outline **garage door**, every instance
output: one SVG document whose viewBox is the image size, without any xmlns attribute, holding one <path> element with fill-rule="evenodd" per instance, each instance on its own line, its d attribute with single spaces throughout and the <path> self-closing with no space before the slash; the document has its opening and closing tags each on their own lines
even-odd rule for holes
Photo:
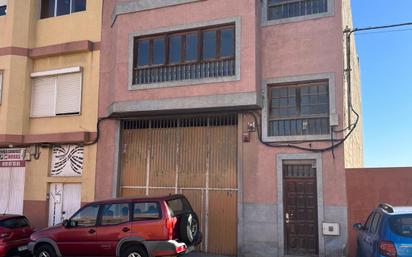
<svg viewBox="0 0 412 257">
<path fill-rule="evenodd" d="M 237 243 L 237 134 L 237 115 L 216 116 L 150 120 L 128 120 L 122 122 L 122 153 L 122 165 L 120 181 L 120 196 L 155 195 L 162 195 L 172 193 L 182 193 L 188 198 L 201 219 L 204 240 L 199 250 L 212 253 L 228 255 L 236 255 Z"/>
</svg>

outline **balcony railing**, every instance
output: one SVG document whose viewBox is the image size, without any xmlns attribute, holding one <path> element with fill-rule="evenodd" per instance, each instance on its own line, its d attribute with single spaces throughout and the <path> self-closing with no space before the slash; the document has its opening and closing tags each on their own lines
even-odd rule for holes
<svg viewBox="0 0 412 257">
<path fill-rule="evenodd" d="M 304 16 L 322 13 L 327 12 L 328 8 L 327 4 L 328 0 L 285 0 L 281 1 L 277 0 L 269 0 L 268 5 L 268 16 L 269 20 L 276 20 L 295 17 Z"/>
<path fill-rule="evenodd" d="M 326 135 L 330 134 L 329 117 L 320 117 L 318 118 L 303 118 L 295 119 L 273 120 L 269 120 L 269 130 L 268 136 L 293 136 L 316 135 Z"/>
<path fill-rule="evenodd" d="M 234 76 L 236 72 L 236 67 L 235 59 L 226 59 L 222 60 L 217 60 L 198 63 L 192 63 L 173 65 L 149 67 L 145 68 L 141 67 L 134 69 L 133 80 L 133 84 L 137 85 L 146 84 L 167 82 L 187 80 L 211 78 Z"/>
</svg>

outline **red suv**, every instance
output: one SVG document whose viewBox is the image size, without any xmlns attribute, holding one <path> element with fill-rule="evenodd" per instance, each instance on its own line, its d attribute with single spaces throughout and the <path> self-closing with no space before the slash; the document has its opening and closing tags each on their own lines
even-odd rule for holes
<svg viewBox="0 0 412 257">
<path fill-rule="evenodd" d="M 30 225 L 26 217 L 19 215 L 0 215 L 0 257 L 16 254 L 27 251 L 27 245 L 30 240 L 30 236 L 33 232 L 33 229 Z"/>
<path fill-rule="evenodd" d="M 118 199 L 95 202 L 88 204 L 82 208 L 68 220 L 63 221 L 63 224 L 52 227 L 33 233 L 29 245 L 29 250 L 37 257 L 76 256 L 108 256 L 131 257 L 174 256 L 181 255 L 190 251 L 201 241 L 200 225 L 197 217 L 187 199 L 182 195 L 171 195 L 162 197 L 151 197 L 127 199 Z"/>
</svg>

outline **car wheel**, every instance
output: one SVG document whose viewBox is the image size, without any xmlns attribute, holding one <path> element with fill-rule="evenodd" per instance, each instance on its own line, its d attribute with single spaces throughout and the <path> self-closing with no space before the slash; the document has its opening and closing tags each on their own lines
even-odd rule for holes
<svg viewBox="0 0 412 257">
<path fill-rule="evenodd" d="M 54 249 L 51 245 L 41 245 L 35 252 L 35 257 L 57 257 L 57 256 Z"/>
<path fill-rule="evenodd" d="M 179 229 L 180 233 L 180 239 L 188 245 L 191 245 L 195 243 L 199 240 L 200 231 L 199 230 L 199 221 L 197 215 L 194 213 L 189 213 L 181 216 Z"/>
<path fill-rule="evenodd" d="M 121 253 L 121 257 L 148 257 L 148 256 L 145 249 L 143 247 L 139 246 L 129 246 Z"/>
</svg>

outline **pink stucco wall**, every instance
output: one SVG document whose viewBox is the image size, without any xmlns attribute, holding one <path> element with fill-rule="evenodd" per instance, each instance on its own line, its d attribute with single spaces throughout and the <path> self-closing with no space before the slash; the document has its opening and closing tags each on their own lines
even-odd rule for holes
<svg viewBox="0 0 412 257">
<path fill-rule="evenodd" d="M 104 9 L 101 66 L 100 104 L 100 115 L 104 116 L 108 105 L 115 101 L 123 101 L 180 97 L 221 94 L 240 92 L 256 92 L 256 66 L 256 29 L 256 5 L 254 0 L 210 0 L 193 3 L 151 10 L 119 16 L 111 29 L 113 4 L 117 1 L 105 1 Z M 129 33 L 193 23 L 220 19 L 240 16 L 242 33 L 241 38 L 241 80 L 232 82 L 205 84 L 158 89 L 152 89 L 128 91 L 128 40 Z"/>
<path fill-rule="evenodd" d="M 260 0 L 211 0 L 118 16 L 115 24 L 111 28 L 113 6 L 117 1 L 104 1 L 101 59 L 101 76 L 99 101 L 99 112 L 101 117 L 105 116 L 109 105 L 117 101 L 134 101 L 146 99 L 156 99 L 220 94 L 242 92 L 260 92 L 260 81 L 271 78 L 322 73 L 334 73 L 336 80 L 336 104 L 341 125 L 343 117 L 343 60 L 340 0 L 335 2 L 335 16 L 298 22 L 261 27 Z M 232 82 L 129 91 L 128 86 L 128 37 L 129 33 L 204 21 L 220 19 L 230 17 L 241 17 L 241 80 Z M 276 153 L 302 153 L 302 151 L 284 148 L 270 148 L 258 143 L 255 133 L 252 142 L 242 144 L 243 154 L 242 160 L 244 179 L 244 201 L 254 203 L 273 203 L 277 202 L 276 189 Z M 342 146 L 335 151 L 335 160 L 330 152 L 322 153 L 324 182 L 324 205 L 346 206 L 344 159 Z M 98 150 L 98 160 L 106 160 L 97 164 L 96 197 L 100 199 L 111 196 L 115 150 L 115 138 L 106 136 L 100 140 Z M 114 135 L 115 130 L 114 122 L 108 122 L 103 128 L 105 135 Z M 330 146 L 330 143 L 313 143 L 312 147 Z"/>
</svg>

